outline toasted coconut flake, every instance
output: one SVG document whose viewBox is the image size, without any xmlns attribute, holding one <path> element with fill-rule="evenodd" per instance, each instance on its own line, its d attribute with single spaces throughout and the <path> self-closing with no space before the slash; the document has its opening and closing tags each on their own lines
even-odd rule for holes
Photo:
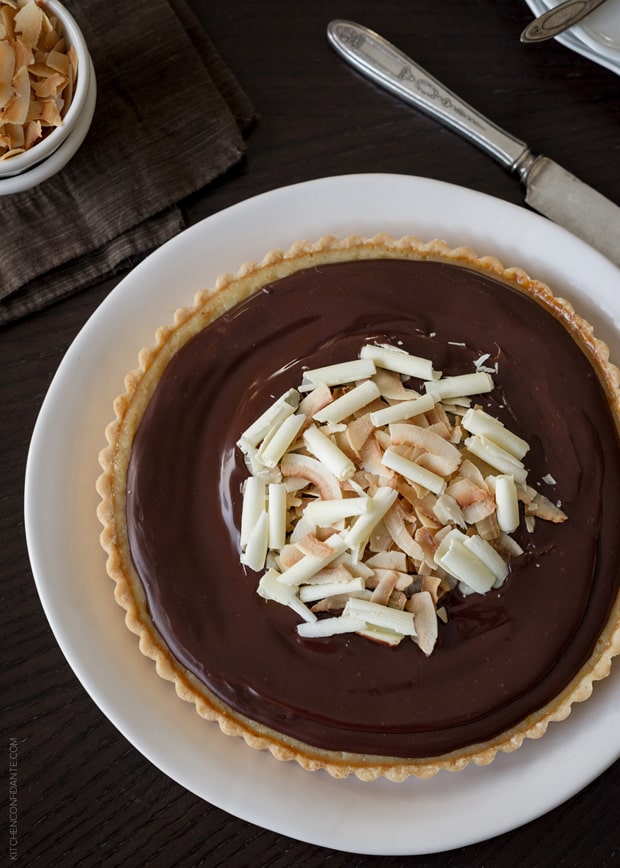
<svg viewBox="0 0 620 868">
<path fill-rule="evenodd" d="M 501 531 L 497 517 L 497 510 L 495 512 L 476 522 L 476 531 L 482 538 L 488 541 L 499 539 Z"/>
<path fill-rule="evenodd" d="M 542 494 L 538 493 L 529 504 L 526 505 L 525 510 L 527 515 L 536 517 L 554 523 L 561 523 L 567 520 L 567 516 L 560 507 L 554 504 L 546 497 Z"/>
<path fill-rule="evenodd" d="M 441 580 L 439 577 L 432 575 L 422 577 L 422 590 L 430 594 L 435 604 L 438 602 L 441 585 Z"/>
<path fill-rule="evenodd" d="M 371 601 L 384 606 L 388 605 L 390 597 L 396 586 L 399 576 L 395 570 L 376 570 L 378 582 L 372 593 Z"/>
<path fill-rule="evenodd" d="M 361 450 L 374 430 L 374 426 L 369 413 L 366 413 L 349 423 L 346 430 L 346 437 L 350 450 L 357 459 L 359 459 Z"/>
<path fill-rule="evenodd" d="M 317 387 L 307 394 L 300 403 L 297 411 L 304 414 L 310 420 L 314 415 L 333 401 L 331 390 L 326 384 L 320 383 Z"/>
<path fill-rule="evenodd" d="M 432 460 L 425 456 L 426 460 L 432 463 L 424 463 L 422 458 L 418 459 L 421 464 L 441 476 L 449 476 L 457 470 L 462 460 L 462 456 L 460 450 L 431 428 L 425 428 L 412 424 L 392 424 L 389 429 L 392 445 L 409 444 L 417 446 L 433 456 Z"/>
<path fill-rule="evenodd" d="M 435 646 L 438 635 L 437 615 L 433 598 L 427 591 L 422 591 L 411 596 L 408 601 L 405 608 L 413 614 L 416 634 L 413 639 L 426 656 L 430 656 Z"/>
<path fill-rule="evenodd" d="M 374 569 L 378 569 L 395 570 L 401 572 L 406 572 L 407 566 L 407 559 L 405 553 L 401 551 L 393 550 L 375 554 L 366 560 L 366 565 Z"/>
<path fill-rule="evenodd" d="M 383 397 L 389 400 L 405 401 L 403 400 L 414 400 L 422 396 L 416 391 L 408 389 L 404 386 L 401 378 L 398 373 L 379 368 L 373 377 L 374 382 L 376 383 Z"/>
<path fill-rule="evenodd" d="M 315 485 L 322 499 L 336 499 L 342 496 L 341 488 L 334 474 L 316 459 L 305 455 L 287 453 L 279 464 L 283 477 L 299 477 L 307 479 Z"/>
<path fill-rule="evenodd" d="M 414 540 L 411 534 L 407 529 L 404 519 L 404 513 L 400 504 L 396 503 L 390 509 L 384 518 L 384 523 L 394 542 L 398 547 L 410 557 L 419 562 L 425 559 L 424 551 L 421 545 Z"/>
<path fill-rule="evenodd" d="M 16 13 L 14 17 L 14 32 L 21 35 L 24 42 L 31 46 L 37 46 L 43 23 L 43 13 L 41 9 L 33 0 L 29 0 L 26 4 L 21 7 Z"/>
<path fill-rule="evenodd" d="M 68 48 L 63 35 L 55 31 L 42 6 L 32 0 L 15 4 L 4 1 L 0 6 L 0 159 L 7 159 L 32 147 L 52 128 L 60 126 L 72 100 L 77 67 L 77 55 L 73 47 Z M 53 43 L 48 42 L 50 31 L 55 33 Z M 17 127 L 23 128 L 17 133 Z"/>
</svg>

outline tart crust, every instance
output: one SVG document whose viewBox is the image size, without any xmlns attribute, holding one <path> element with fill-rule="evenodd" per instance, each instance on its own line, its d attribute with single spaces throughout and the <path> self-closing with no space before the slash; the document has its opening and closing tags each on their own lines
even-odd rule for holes
<svg viewBox="0 0 620 868">
<path fill-rule="evenodd" d="M 530 296 L 560 321 L 586 355 L 604 388 L 616 426 L 620 431 L 620 371 L 610 362 L 608 346 L 594 336 L 592 326 L 577 314 L 568 302 L 554 296 L 548 286 L 530 278 L 521 268 L 506 268 L 494 257 L 480 258 L 466 246 L 453 249 L 440 240 L 424 243 L 413 237 L 395 239 L 384 234 L 368 238 L 353 236 L 342 239 L 324 237 L 315 243 L 298 242 L 287 251 L 271 250 L 260 263 L 245 263 L 237 274 L 220 276 L 214 290 L 199 291 L 192 306 L 177 309 L 172 325 L 158 329 L 154 346 L 140 350 L 138 368 L 126 376 L 124 393 L 115 400 L 115 418 L 106 429 L 107 446 L 98 456 L 103 471 L 96 484 L 101 499 L 97 514 L 102 525 L 101 544 L 107 555 L 107 572 L 115 583 L 115 598 L 126 613 L 126 624 L 139 638 L 140 651 L 155 662 L 158 675 L 174 683 L 178 696 L 194 704 L 200 716 L 218 723 L 224 734 L 242 737 L 250 747 L 270 751 L 278 760 L 295 761 L 308 770 L 324 769 L 336 779 L 353 775 L 366 782 L 382 776 L 396 782 L 410 777 L 431 778 L 440 770 L 458 771 L 470 763 L 489 765 L 499 751 L 513 752 L 528 738 L 542 737 L 550 722 L 567 718 L 573 705 L 590 697 L 594 682 L 609 675 L 612 658 L 620 652 L 620 590 L 591 657 L 557 698 L 496 738 L 437 757 L 407 759 L 321 750 L 277 732 L 234 711 L 176 660 L 150 619 L 142 585 L 131 560 L 125 517 L 127 472 L 134 435 L 162 373 L 175 352 L 203 328 L 238 303 L 270 284 L 296 271 L 317 265 L 353 260 L 389 258 L 438 261 L 477 270 Z"/>
</svg>

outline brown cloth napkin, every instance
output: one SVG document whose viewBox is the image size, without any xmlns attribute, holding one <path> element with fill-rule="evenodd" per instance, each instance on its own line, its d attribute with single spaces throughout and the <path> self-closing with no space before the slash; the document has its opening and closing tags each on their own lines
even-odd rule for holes
<svg viewBox="0 0 620 868">
<path fill-rule="evenodd" d="M 96 72 L 98 91 L 97 104 L 91 128 L 79 151 L 59 173 L 32 190 L 0 198 L 0 324 L 8 323 L 69 295 L 133 263 L 185 227 L 180 200 L 204 187 L 241 159 L 245 147 L 243 132 L 248 131 L 255 114 L 249 101 L 183 0 L 64 0 L 85 35 Z"/>
</svg>

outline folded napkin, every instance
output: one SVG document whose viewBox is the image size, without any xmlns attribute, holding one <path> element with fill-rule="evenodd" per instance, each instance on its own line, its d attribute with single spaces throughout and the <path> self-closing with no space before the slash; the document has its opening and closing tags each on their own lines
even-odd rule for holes
<svg viewBox="0 0 620 868">
<path fill-rule="evenodd" d="M 8 323 L 69 295 L 138 261 L 141 257 L 185 227 L 179 202 L 202 188 L 239 161 L 244 152 L 243 133 L 248 131 L 254 116 L 250 102 L 183 0 L 64 0 L 85 35 L 96 72 L 98 92 L 95 114 L 89 134 L 75 156 L 59 173 L 32 190 L 0 198 L 0 324 Z"/>
</svg>

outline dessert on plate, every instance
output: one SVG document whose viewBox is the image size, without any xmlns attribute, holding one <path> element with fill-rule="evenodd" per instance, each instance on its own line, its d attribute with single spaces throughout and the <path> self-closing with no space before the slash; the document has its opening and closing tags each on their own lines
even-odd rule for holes
<svg viewBox="0 0 620 868">
<path fill-rule="evenodd" d="M 594 682 L 605 677 L 620 646 L 620 516 L 616 493 L 620 476 L 619 375 L 604 345 L 571 306 L 524 272 L 463 248 L 384 236 L 301 242 L 223 277 L 158 331 L 154 347 L 141 350 L 138 369 L 129 373 L 102 451 L 99 514 L 109 573 L 129 628 L 140 636 L 140 648 L 199 712 L 251 746 L 339 777 L 404 779 L 491 762 L 498 751 L 511 751 L 569 714 L 573 703 L 588 698 Z"/>
</svg>

